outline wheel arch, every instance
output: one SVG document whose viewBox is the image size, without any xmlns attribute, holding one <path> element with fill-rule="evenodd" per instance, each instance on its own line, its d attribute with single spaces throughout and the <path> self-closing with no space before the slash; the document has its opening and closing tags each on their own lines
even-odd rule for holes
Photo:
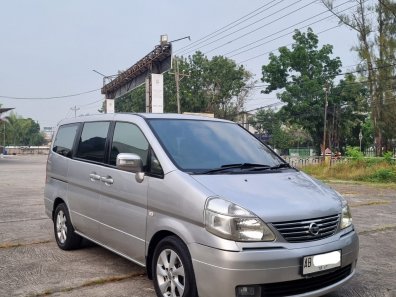
<svg viewBox="0 0 396 297">
<path fill-rule="evenodd" d="M 63 199 L 59 197 L 57 197 L 54 201 L 53 205 L 52 214 L 52 220 L 54 220 L 54 217 L 55 211 L 58 205 L 64 203 L 66 206 L 67 208 L 67 205 L 64 199 Z"/>
<path fill-rule="evenodd" d="M 152 262 L 154 251 L 159 242 L 163 239 L 170 236 L 174 236 L 176 237 L 183 242 L 184 242 L 178 235 L 170 231 L 166 230 L 163 230 L 156 232 L 152 237 L 149 244 L 147 252 L 146 261 L 146 265 L 147 275 L 150 280 L 154 279 L 153 278 L 152 273 Z"/>
</svg>

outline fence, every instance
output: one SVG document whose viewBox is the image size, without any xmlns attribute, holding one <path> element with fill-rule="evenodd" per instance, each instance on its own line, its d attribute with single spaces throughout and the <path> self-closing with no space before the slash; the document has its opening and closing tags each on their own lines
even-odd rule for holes
<svg viewBox="0 0 396 297">
<path fill-rule="evenodd" d="M 322 156 L 317 156 L 302 158 L 287 156 L 283 156 L 283 159 L 288 162 L 288 163 L 294 167 L 301 168 L 310 165 L 318 165 L 323 164 L 324 161 Z M 348 159 L 344 157 L 340 158 L 330 158 L 329 163 L 330 161 L 330 166 L 341 163 L 344 163 L 348 161 Z"/>
<path fill-rule="evenodd" d="M 364 156 L 367 157 L 375 157 L 376 155 L 376 153 L 375 148 L 371 147 L 369 148 L 368 148 L 364 150 L 363 151 Z M 393 156 L 396 156 L 396 147 L 394 147 L 391 151 L 393 152 Z"/>
<path fill-rule="evenodd" d="M 45 146 L 6 146 L 5 149 L 1 150 L 0 153 L 3 152 L 4 154 L 13 155 L 32 155 L 36 154 L 43 155 L 47 155 L 49 152 L 49 147 Z"/>
</svg>

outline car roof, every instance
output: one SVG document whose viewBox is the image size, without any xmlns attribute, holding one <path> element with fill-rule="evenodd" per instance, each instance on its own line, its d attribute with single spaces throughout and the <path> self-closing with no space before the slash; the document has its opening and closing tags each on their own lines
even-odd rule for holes
<svg viewBox="0 0 396 297">
<path fill-rule="evenodd" d="M 69 118 L 61 120 L 58 125 L 80 122 L 91 121 L 117 120 L 120 116 L 124 119 L 130 115 L 134 117 L 140 117 L 146 119 L 170 119 L 193 120 L 210 121 L 229 122 L 231 121 L 201 115 L 187 114 L 163 113 L 116 113 L 112 114 L 99 114 L 93 115 L 81 116 L 74 118 Z"/>
</svg>

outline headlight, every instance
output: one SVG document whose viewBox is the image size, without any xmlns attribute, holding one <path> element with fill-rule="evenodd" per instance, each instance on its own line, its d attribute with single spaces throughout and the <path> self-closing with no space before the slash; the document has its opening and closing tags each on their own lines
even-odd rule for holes
<svg viewBox="0 0 396 297">
<path fill-rule="evenodd" d="M 207 201 L 205 209 L 205 226 L 208 231 L 220 237 L 231 240 L 238 241 L 272 241 L 276 239 L 273 233 L 264 222 L 247 210 L 235 204 L 220 198 L 212 198 Z"/>
<path fill-rule="evenodd" d="M 352 217 L 349 206 L 346 202 L 343 205 L 341 217 L 341 229 L 343 229 L 349 227 L 352 223 Z"/>
</svg>

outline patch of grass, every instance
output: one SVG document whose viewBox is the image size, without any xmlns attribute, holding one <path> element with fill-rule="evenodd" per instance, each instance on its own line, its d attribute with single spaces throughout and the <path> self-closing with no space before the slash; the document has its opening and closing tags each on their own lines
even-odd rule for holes
<svg viewBox="0 0 396 297">
<path fill-rule="evenodd" d="M 350 203 L 350 206 L 353 207 L 367 206 L 380 205 L 386 205 L 391 203 L 390 201 L 380 200 L 376 201 L 371 201 L 355 203 Z"/>
<path fill-rule="evenodd" d="M 358 232 L 359 235 L 362 235 L 374 233 L 387 231 L 391 231 L 396 230 L 396 225 L 384 225 L 373 229 L 365 230 Z"/>
<path fill-rule="evenodd" d="M 51 240 L 43 240 L 41 241 L 36 241 L 25 243 L 12 242 L 8 242 L 0 243 L 0 249 L 14 248 L 18 247 L 34 245 L 43 244 L 51 242 Z"/>
<path fill-rule="evenodd" d="M 335 164 L 331 166 L 320 164 L 322 165 L 310 165 L 302 168 L 303 171 L 319 179 L 328 180 L 362 181 L 372 183 L 396 183 L 396 165 L 390 163 L 383 159 L 378 158 L 376 159 L 372 158 L 367 160 L 350 160 L 343 163 Z"/>
<path fill-rule="evenodd" d="M 67 287 L 56 289 L 48 289 L 42 292 L 37 294 L 31 295 L 31 297 L 42 297 L 50 295 L 57 293 L 62 293 L 80 289 L 88 287 L 107 284 L 121 281 L 144 275 L 145 274 L 139 273 L 132 273 L 128 274 L 115 276 L 112 276 L 95 279 L 87 281 L 81 284 L 74 287 Z"/>
</svg>

